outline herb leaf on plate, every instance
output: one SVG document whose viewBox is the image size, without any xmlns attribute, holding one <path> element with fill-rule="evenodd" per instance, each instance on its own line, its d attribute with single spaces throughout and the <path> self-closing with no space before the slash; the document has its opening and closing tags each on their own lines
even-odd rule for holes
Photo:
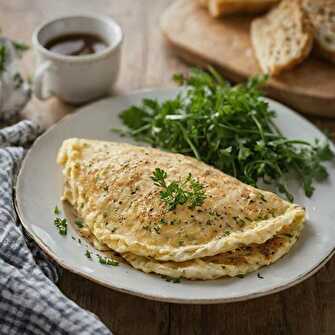
<svg viewBox="0 0 335 335">
<path fill-rule="evenodd" d="M 193 156 L 248 184 L 256 186 L 259 181 L 273 185 L 292 202 L 293 198 L 287 187 L 287 175 L 293 173 L 300 182 L 308 198 L 313 194 L 315 181 L 321 181 L 327 178 L 328 174 L 322 162 L 333 159 L 334 155 L 328 142 L 322 143 L 287 139 L 274 124 L 276 114 L 269 107 L 267 102 L 262 99 L 260 88 L 267 78 L 263 77 L 256 77 L 243 84 L 232 86 L 217 73 L 214 69 L 210 68 L 209 73 L 199 69 L 193 69 L 189 76 L 178 74 L 173 78 L 186 89 L 176 97 L 162 102 L 151 99 L 144 99 L 141 105 L 131 107 L 121 112 L 120 116 L 127 129 L 120 131 L 126 134 L 157 147 L 171 151 Z"/>
</svg>

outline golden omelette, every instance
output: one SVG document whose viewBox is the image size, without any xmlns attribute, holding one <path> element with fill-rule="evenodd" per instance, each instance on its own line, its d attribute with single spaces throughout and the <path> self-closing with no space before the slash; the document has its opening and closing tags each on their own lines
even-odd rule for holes
<svg viewBox="0 0 335 335">
<path fill-rule="evenodd" d="M 148 257 L 138 256 L 131 253 L 121 254 L 133 267 L 141 270 L 147 273 L 152 272 L 174 278 L 185 278 L 195 280 L 206 280 L 215 279 L 226 276 L 232 277 L 245 274 L 256 270 L 265 265 L 269 265 L 285 255 L 297 240 L 303 227 L 302 223 L 297 223 L 282 230 L 276 235 L 265 242 L 261 244 L 251 244 L 246 246 L 242 246 L 234 250 L 212 256 L 205 257 L 182 262 L 174 262 L 170 261 L 162 262 Z"/>
<path fill-rule="evenodd" d="M 299 206 L 283 200 L 275 194 L 257 189 L 245 184 L 230 176 L 193 158 L 178 154 L 164 152 L 156 149 L 135 146 L 126 144 L 80 139 L 69 139 L 64 141 L 59 151 L 57 161 L 63 167 L 64 183 L 63 199 L 70 203 L 84 223 L 82 231 L 92 235 L 96 241 L 119 253 L 135 267 L 145 271 L 196 279 L 208 279 L 226 275 L 237 275 L 239 271 L 228 266 L 232 270 L 216 271 L 219 267 L 226 270 L 227 255 L 238 253 L 245 272 L 249 272 L 260 266 L 270 264 L 289 250 L 298 237 L 304 221 L 304 210 Z M 151 177 L 157 167 L 167 172 L 167 181 L 183 180 L 189 173 L 203 185 L 206 196 L 202 204 L 193 208 L 186 205 L 177 205 L 175 209 L 168 209 L 160 195 L 161 189 L 155 185 Z M 196 270 L 189 271 L 190 267 L 200 262 L 215 264 L 215 268 L 208 277 L 196 274 Z M 267 240 L 271 250 L 270 257 L 262 257 Z M 252 252 L 245 256 L 246 247 L 251 248 Z M 284 239 L 287 230 L 292 238 Z M 256 262 L 255 258 L 264 259 Z"/>
</svg>

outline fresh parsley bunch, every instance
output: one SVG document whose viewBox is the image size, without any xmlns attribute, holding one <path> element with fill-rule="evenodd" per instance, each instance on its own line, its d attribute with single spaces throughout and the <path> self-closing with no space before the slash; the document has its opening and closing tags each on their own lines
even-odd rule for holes
<svg viewBox="0 0 335 335">
<path fill-rule="evenodd" d="M 233 86 L 223 79 L 217 72 L 212 69 L 207 72 L 195 68 L 188 77 L 178 74 L 173 77 L 179 84 L 184 86 L 185 90 L 174 99 L 167 100 L 161 103 L 151 99 L 144 99 L 140 106 L 133 106 L 121 112 L 120 116 L 123 122 L 127 127 L 126 133 L 137 139 L 167 150 L 193 156 L 237 178 L 246 183 L 256 186 L 260 180 L 268 184 L 274 184 L 279 192 L 284 193 L 291 202 L 293 198 L 287 187 L 286 178 L 289 173 L 293 173 L 303 186 L 305 193 L 309 198 L 313 193 L 314 189 L 313 183 L 327 178 L 328 174 L 322 162 L 333 159 L 334 154 L 331 150 L 328 142 L 322 143 L 317 142 L 311 143 L 300 140 L 291 140 L 284 137 L 274 123 L 275 112 L 269 109 L 268 103 L 261 99 L 262 95 L 259 88 L 267 78 L 251 78 L 247 83 Z"/>
</svg>

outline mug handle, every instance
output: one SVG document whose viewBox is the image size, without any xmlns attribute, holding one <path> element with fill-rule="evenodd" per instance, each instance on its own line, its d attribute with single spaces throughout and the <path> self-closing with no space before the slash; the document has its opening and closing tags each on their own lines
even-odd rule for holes
<svg viewBox="0 0 335 335">
<path fill-rule="evenodd" d="M 35 74 L 33 86 L 33 90 L 37 98 L 41 100 L 45 100 L 52 96 L 53 95 L 49 92 L 45 94 L 44 95 L 43 88 L 43 81 L 45 72 L 51 67 L 51 62 L 47 61 L 37 66 L 35 73 Z"/>
</svg>

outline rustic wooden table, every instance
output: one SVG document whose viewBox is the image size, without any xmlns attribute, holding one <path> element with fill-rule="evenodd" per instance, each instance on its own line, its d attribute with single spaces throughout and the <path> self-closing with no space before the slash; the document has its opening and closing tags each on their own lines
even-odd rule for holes
<svg viewBox="0 0 335 335">
<path fill-rule="evenodd" d="M 315 275 L 301 284 L 277 294 L 245 302 L 216 305 L 179 305 L 149 301 L 107 289 L 65 270 L 58 286 L 66 295 L 83 307 L 97 314 L 115 334 L 236 334 L 281 334 L 285 335 L 294 334 L 335 334 L 335 258 Z M 102 13 L 111 15 L 118 19 L 125 32 L 125 42 L 123 48 L 122 67 L 119 80 L 115 88 L 115 93 L 126 92 L 140 88 L 172 85 L 171 76 L 175 71 L 184 71 L 188 68 L 177 59 L 165 45 L 158 27 L 159 16 L 171 1 L 167 0 L 41 0 L 0 0 L 0 20 L 3 33 L 8 36 L 29 43 L 33 29 L 44 20 L 54 16 L 73 13 Z M 54 98 L 43 104 L 34 98 L 25 111 L 25 115 L 37 120 L 48 127 L 73 109 Z M 24 72 L 31 75 L 33 71 L 31 51 L 23 59 Z M 335 120 L 312 119 L 318 126 L 331 128 L 335 132 Z"/>
</svg>

